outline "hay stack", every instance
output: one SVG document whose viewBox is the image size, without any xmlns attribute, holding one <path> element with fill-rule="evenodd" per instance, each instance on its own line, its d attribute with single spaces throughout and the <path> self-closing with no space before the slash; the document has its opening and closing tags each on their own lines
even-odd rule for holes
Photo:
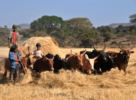
<svg viewBox="0 0 136 100">
<path fill-rule="evenodd" d="M 42 52 L 45 54 L 49 53 L 56 54 L 60 51 L 59 50 L 58 44 L 53 38 L 49 37 L 31 37 L 31 38 L 25 41 L 22 46 L 22 51 L 25 55 L 28 51 L 27 47 L 28 49 L 28 45 L 30 47 L 30 51 L 33 52 L 36 48 L 35 47 L 36 43 L 41 43 L 42 47 Z"/>
</svg>

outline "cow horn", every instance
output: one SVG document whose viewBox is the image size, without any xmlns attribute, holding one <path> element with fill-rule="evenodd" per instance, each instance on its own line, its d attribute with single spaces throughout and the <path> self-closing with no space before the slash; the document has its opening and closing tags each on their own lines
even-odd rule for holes
<svg viewBox="0 0 136 100">
<path fill-rule="evenodd" d="M 86 50 L 80 55 L 85 55 L 87 51 Z"/>
<path fill-rule="evenodd" d="M 44 57 L 48 60 L 50 59 L 48 57 Z"/>
<path fill-rule="evenodd" d="M 122 50 L 124 49 L 121 47 L 121 42 L 119 42 L 118 45 L 121 51 Z"/>
<path fill-rule="evenodd" d="M 70 53 L 71 55 L 73 52 L 71 48 Z"/>
<path fill-rule="evenodd" d="M 54 59 L 54 55 L 52 59 L 53 61 Z"/>
<path fill-rule="evenodd" d="M 95 50 L 97 50 L 94 45 L 94 43 L 93 41 L 92 48 Z"/>
<path fill-rule="evenodd" d="M 129 45 L 131 46 L 127 49 L 129 50 L 132 50 L 134 47 L 132 41 L 131 42 Z"/>
<path fill-rule="evenodd" d="M 87 51 L 85 47 L 84 51 Z"/>
</svg>

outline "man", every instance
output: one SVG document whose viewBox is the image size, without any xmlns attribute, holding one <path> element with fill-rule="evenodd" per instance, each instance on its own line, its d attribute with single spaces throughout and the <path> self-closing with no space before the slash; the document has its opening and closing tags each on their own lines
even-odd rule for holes
<svg viewBox="0 0 136 100">
<path fill-rule="evenodd" d="M 19 71 L 20 66 L 18 57 L 17 52 L 18 48 L 17 45 L 12 45 L 9 52 L 9 58 L 8 56 L 10 63 L 10 80 L 13 81 L 14 81 L 15 84 L 15 80 L 16 81 L 18 77 Z"/>
<path fill-rule="evenodd" d="M 11 47 L 13 45 L 17 45 L 19 40 L 19 34 L 16 29 L 17 29 L 15 25 L 13 25 L 12 28 L 12 32 L 10 32 L 9 39 L 9 47 Z"/>
</svg>

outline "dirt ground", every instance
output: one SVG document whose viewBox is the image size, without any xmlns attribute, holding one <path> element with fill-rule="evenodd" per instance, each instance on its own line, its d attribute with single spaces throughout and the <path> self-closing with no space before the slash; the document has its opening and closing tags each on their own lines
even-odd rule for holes
<svg viewBox="0 0 136 100">
<path fill-rule="evenodd" d="M 29 71 L 25 77 L 27 81 L 23 84 L 20 83 L 15 85 L 9 84 L 5 84 L 1 83 L 0 86 L 0 100 L 136 100 L 136 49 L 134 49 L 135 53 L 131 55 L 129 63 L 127 70 L 127 75 L 123 75 L 125 74 L 123 72 L 119 72 L 118 69 L 114 69 L 109 72 L 104 73 L 103 75 L 86 75 L 79 72 L 75 72 L 67 71 L 62 70 L 59 74 L 55 74 L 51 72 L 47 72 L 41 73 L 41 78 L 39 79 L 33 79 L 30 72 L 29 74 Z M 73 52 L 79 52 L 80 50 L 84 50 L 84 48 L 76 48 L 78 49 L 73 48 L 60 48 L 60 54 L 63 58 L 65 54 L 70 52 L 71 49 L 72 49 Z M 7 57 L 8 55 L 8 48 L 4 47 L 0 47 L 0 57 Z M 117 52 L 117 49 L 107 49 L 110 50 L 114 51 L 116 50 Z"/>
</svg>

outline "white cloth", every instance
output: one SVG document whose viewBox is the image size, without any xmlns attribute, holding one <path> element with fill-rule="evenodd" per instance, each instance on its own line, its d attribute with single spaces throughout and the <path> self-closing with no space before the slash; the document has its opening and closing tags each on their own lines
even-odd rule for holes
<svg viewBox="0 0 136 100">
<path fill-rule="evenodd" d="M 42 58 L 43 54 L 41 50 L 35 50 L 34 52 L 34 56 Z"/>
</svg>

